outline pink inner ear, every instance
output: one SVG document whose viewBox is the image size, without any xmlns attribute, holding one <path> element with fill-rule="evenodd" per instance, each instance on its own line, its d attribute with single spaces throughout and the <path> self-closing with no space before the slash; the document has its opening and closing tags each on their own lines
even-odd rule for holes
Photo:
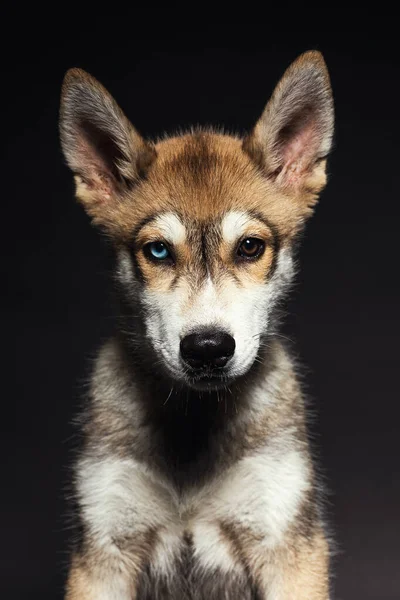
<svg viewBox="0 0 400 600">
<path fill-rule="evenodd" d="M 290 135 L 286 134 L 285 139 L 282 143 L 282 159 L 283 166 L 282 171 L 290 182 L 294 182 L 299 179 L 308 171 L 316 154 L 319 143 L 318 128 L 316 120 L 312 119 L 308 119 L 302 126 Z"/>
<path fill-rule="evenodd" d="M 107 201 L 115 191 L 117 184 L 114 177 L 109 168 L 106 162 L 96 148 L 84 135 L 80 135 L 77 141 L 77 156 L 79 156 L 79 162 L 78 169 L 81 173 L 86 184 L 96 195 L 98 200 Z"/>
</svg>

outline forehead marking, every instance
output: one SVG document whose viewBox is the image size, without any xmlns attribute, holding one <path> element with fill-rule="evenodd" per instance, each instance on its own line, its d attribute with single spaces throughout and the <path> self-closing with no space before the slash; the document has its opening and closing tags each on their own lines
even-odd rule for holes
<svg viewBox="0 0 400 600">
<path fill-rule="evenodd" d="M 248 213 L 239 211 L 231 211 L 224 216 L 221 226 L 223 239 L 228 243 L 232 243 L 236 241 L 244 232 L 248 223 L 251 219 L 251 217 Z"/>
<path fill-rule="evenodd" d="M 164 213 L 155 218 L 152 223 L 155 227 L 159 229 L 165 239 L 169 242 L 173 244 L 181 244 L 185 242 L 186 238 L 186 229 L 179 217 L 174 213 Z"/>
</svg>

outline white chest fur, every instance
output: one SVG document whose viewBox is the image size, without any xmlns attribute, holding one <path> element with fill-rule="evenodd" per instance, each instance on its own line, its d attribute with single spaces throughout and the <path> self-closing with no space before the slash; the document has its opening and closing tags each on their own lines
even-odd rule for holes
<svg viewBox="0 0 400 600">
<path fill-rule="evenodd" d="M 231 523 L 247 529 L 257 535 L 267 549 L 272 549 L 282 543 L 286 530 L 295 518 L 303 497 L 309 486 L 309 468 L 306 458 L 289 444 L 282 452 L 282 441 L 279 445 L 272 444 L 253 455 L 244 458 L 213 481 L 201 488 L 179 496 L 172 486 L 162 483 L 149 471 L 132 459 L 112 458 L 103 459 L 85 458 L 79 463 L 77 484 L 83 519 L 93 541 L 107 553 L 112 551 L 113 543 L 119 539 L 135 538 L 149 530 L 157 530 L 157 542 L 149 559 L 154 570 L 165 573 L 171 570 L 183 540 L 184 531 L 191 536 L 194 556 L 199 564 L 205 568 L 218 568 L 225 572 L 233 568 L 240 568 L 231 551 L 228 540 L 221 533 L 221 523 Z"/>
</svg>

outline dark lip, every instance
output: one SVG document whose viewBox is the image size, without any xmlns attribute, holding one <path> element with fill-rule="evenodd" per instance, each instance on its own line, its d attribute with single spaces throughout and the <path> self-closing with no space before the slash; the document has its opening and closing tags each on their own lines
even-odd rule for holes
<svg viewBox="0 0 400 600">
<path fill-rule="evenodd" d="M 195 372 L 188 372 L 187 375 L 189 382 L 190 386 L 195 389 L 202 390 L 208 390 L 217 389 L 222 387 L 226 387 L 233 379 L 224 371 L 212 370 L 214 371 L 205 372 L 201 373 Z"/>
</svg>

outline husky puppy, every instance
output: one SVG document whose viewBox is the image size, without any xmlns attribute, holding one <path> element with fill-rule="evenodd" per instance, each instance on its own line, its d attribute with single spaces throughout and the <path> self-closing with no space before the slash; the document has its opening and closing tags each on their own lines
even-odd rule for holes
<svg viewBox="0 0 400 600">
<path fill-rule="evenodd" d="M 333 103 L 328 73 L 320 52 L 305 52 L 288 68 L 251 133 L 243 138 L 200 129 L 152 143 L 143 139 L 100 83 L 80 69 L 69 70 L 62 89 L 60 127 L 63 152 L 75 176 L 76 195 L 96 225 L 109 237 L 115 250 L 115 280 L 122 316 L 115 336 L 99 352 L 92 375 L 90 392 L 82 421 L 84 445 L 75 466 L 74 491 L 79 533 L 71 560 L 66 595 L 67 600 L 262 600 L 329 600 L 329 547 L 307 435 L 304 402 L 291 358 L 277 337 L 277 307 L 293 277 L 293 247 L 326 182 L 326 161 L 333 134 Z"/>
</svg>

